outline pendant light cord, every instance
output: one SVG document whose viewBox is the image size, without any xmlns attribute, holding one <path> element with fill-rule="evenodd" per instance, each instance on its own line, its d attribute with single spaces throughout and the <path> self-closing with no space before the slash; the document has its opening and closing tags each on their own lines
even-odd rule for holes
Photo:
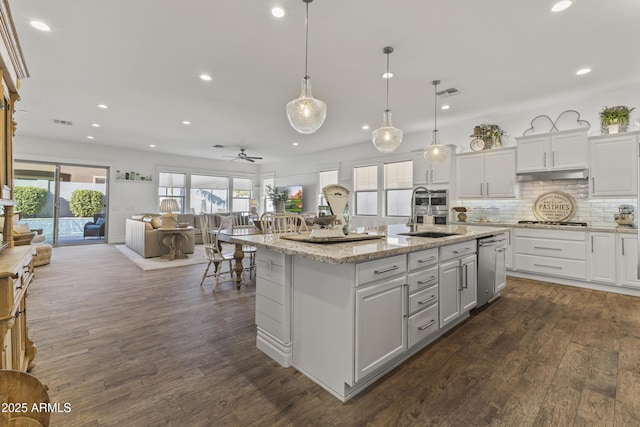
<svg viewBox="0 0 640 427">
<path fill-rule="evenodd" d="M 438 82 L 437 80 L 433 82 L 434 86 L 434 131 L 437 131 L 437 88 Z"/>
<path fill-rule="evenodd" d="M 309 79 L 307 67 L 308 59 L 308 31 L 309 9 L 309 1 L 305 2 L 306 6 L 305 28 L 305 70 L 304 75 L 305 81 Z"/>
<path fill-rule="evenodd" d="M 386 111 L 389 111 L 389 87 L 390 81 L 389 83 L 390 78 L 389 71 L 389 57 L 390 53 L 388 53 L 386 54 L 387 58 L 387 70 L 386 98 Z"/>
</svg>

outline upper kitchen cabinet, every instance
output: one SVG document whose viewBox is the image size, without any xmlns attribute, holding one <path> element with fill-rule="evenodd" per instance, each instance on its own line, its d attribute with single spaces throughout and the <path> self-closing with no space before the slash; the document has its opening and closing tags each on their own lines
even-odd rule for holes
<svg viewBox="0 0 640 427">
<path fill-rule="evenodd" d="M 517 142 L 517 173 L 558 171 L 584 169 L 588 167 L 587 129 L 576 129 L 578 130 L 561 131 L 553 133 L 519 137 L 515 138 Z"/>
<path fill-rule="evenodd" d="M 590 193 L 591 197 L 610 196 L 637 196 L 638 167 L 637 166 L 638 146 L 640 132 L 636 131 L 601 136 L 589 138 L 590 155 L 591 159 L 590 172 Z"/>
<path fill-rule="evenodd" d="M 455 160 L 456 164 L 456 186 L 458 198 L 516 198 L 516 148 L 501 148 L 478 153 L 466 153 L 458 155 Z"/>
<path fill-rule="evenodd" d="M 451 148 L 450 154 L 442 163 L 436 164 L 430 164 L 424 157 L 423 152 L 417 153 L 414 156 L 413 164 L 414 180 L 414 185 L 424 185 L 447 184 L 451 181 L 452 168 L 455 155 L 455 146 L 450 146 Z"/>
</svg>

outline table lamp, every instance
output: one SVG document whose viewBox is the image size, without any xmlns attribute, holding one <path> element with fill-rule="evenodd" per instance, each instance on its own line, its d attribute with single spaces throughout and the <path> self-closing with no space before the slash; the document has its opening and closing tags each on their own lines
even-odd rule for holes
<svg viewBox="0 0 640 427">
<path fill-rule="evenodd" d="M 173 228 L 177 227 L 177 214 L 173 213 L 180 210 L 177 200 L 173 199 L 163 199 L 160 204 L 159 211 L 162 215 L 162 223 L 163 227 Z"/>
</svg>

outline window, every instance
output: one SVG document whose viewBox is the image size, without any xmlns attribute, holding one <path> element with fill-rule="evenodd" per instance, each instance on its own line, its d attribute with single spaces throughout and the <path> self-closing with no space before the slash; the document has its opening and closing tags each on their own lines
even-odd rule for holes
<svg viewBox="0 0 640 427">
<path fill-rule="evenodd" d="M 268 198 L 267 193 L 268 195 L 267 188 L 269 186 L 273 187 L 275 185 L 275 181 L 273 177 L 263 178 L 262 184 L 263 204 L 264 208 L 263 212 L 271 212 L 275 211 L 272 200 Z"/>
<path fill-rule="evenodd" d="M 250 204 L 252 188 L 252 180 L 245 178 L 233 178 L 233 190 L 232 207 L 233 211 L 250 211 Z"/>
<path fill-rule="evenodd" d="M 191 180 L 190 203 L 195 212 L 206 213 L 227 212 L 228 206 L 229 178 L 216 176 L 202 175 L 192 175 Z"/>
<path fill-rule="evenodd" d="M 338 170 L 329 170 L 325 171 L 319 171 L 319 192 L 322 193 L 322 189 L 327 185 L 334 184 L 338 184 Z"/>
<path fill-rule="evenodd" d="M 377 215 L 377 207 L 378 195 L 377 190 L 378 186 L 377 181 L 378 166 L 377 165 L 354 168 L 354 180 L 355 202 L 356 202 L 355 211 L 355 215 Z"/>
<path fill-rule="evenodd" d="M 413 182 L 413 161 L 405 161 L 400 162 L 388 163 L 384 164 L 384 183 L 386 207 L 386 216 L 411 216 L 411 197 Z"/>
<path fill-rule="evenodd" d="M 158 207 L 163 199 L 172 198 L 177 200 L 181 212 L 184 212 L 184 208 L 186 184 L 186 174 L 182 173 L 173 173 L 159 172 L 159 181 L 158 194 L 159 196 Z"/>
</svg>

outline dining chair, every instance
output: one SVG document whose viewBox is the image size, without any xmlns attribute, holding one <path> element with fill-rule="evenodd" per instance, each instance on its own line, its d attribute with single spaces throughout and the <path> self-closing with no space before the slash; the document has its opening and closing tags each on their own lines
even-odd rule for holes
<svg viewBox="0 0 640 427">
<path fill-rule="evenodd" d="M 301 215 L 293 213 L 283 213 L 285 214 L 270 212 L 265 212 L 261 218 L 261 228 L 265 234 L 273 234 L 296 233 L 308 230 L 304 217 Z"/>
<path fill-rule="evenodd" d="M 214 239 L 212 231 L 217 230 L 211 227 L 210 220 L 206 216 L 203 218 L 201 231 L 206 258 L 208 262 L 204 273 L 201 280 L 200 286 L 202 286 L 207 277 L 213 277 L 215 278 L 213 290 L 215 292 L 221 274 L 229 274 L 233 279 L 233 260 L 234 262 L 233 252 L 224 252 L 218 240 L 218 236 L 223 225 L 222 222 L 218 228 Z M 226 261 L 228 264 L 228 270 L 223 272 L 223 265 Z M 214 271 L 212 274 L 208 274 L 210 268 L 212 263 L 214 264 Z"/>
<path fill-rule="evenodd" d="M 251 212 L 233 212 L 231 216 L 232 218 L 232 230 L 247 229 L 252 229 L 256 227 L 251 219 Z M 242 252 L 250 258 L 249 267 L 244 269 L 249 271 L 249 279 L 253 281 L 256 269 L 256 259 L 257 247 L 247 244 L 242 244 Z"/>
</svg>

